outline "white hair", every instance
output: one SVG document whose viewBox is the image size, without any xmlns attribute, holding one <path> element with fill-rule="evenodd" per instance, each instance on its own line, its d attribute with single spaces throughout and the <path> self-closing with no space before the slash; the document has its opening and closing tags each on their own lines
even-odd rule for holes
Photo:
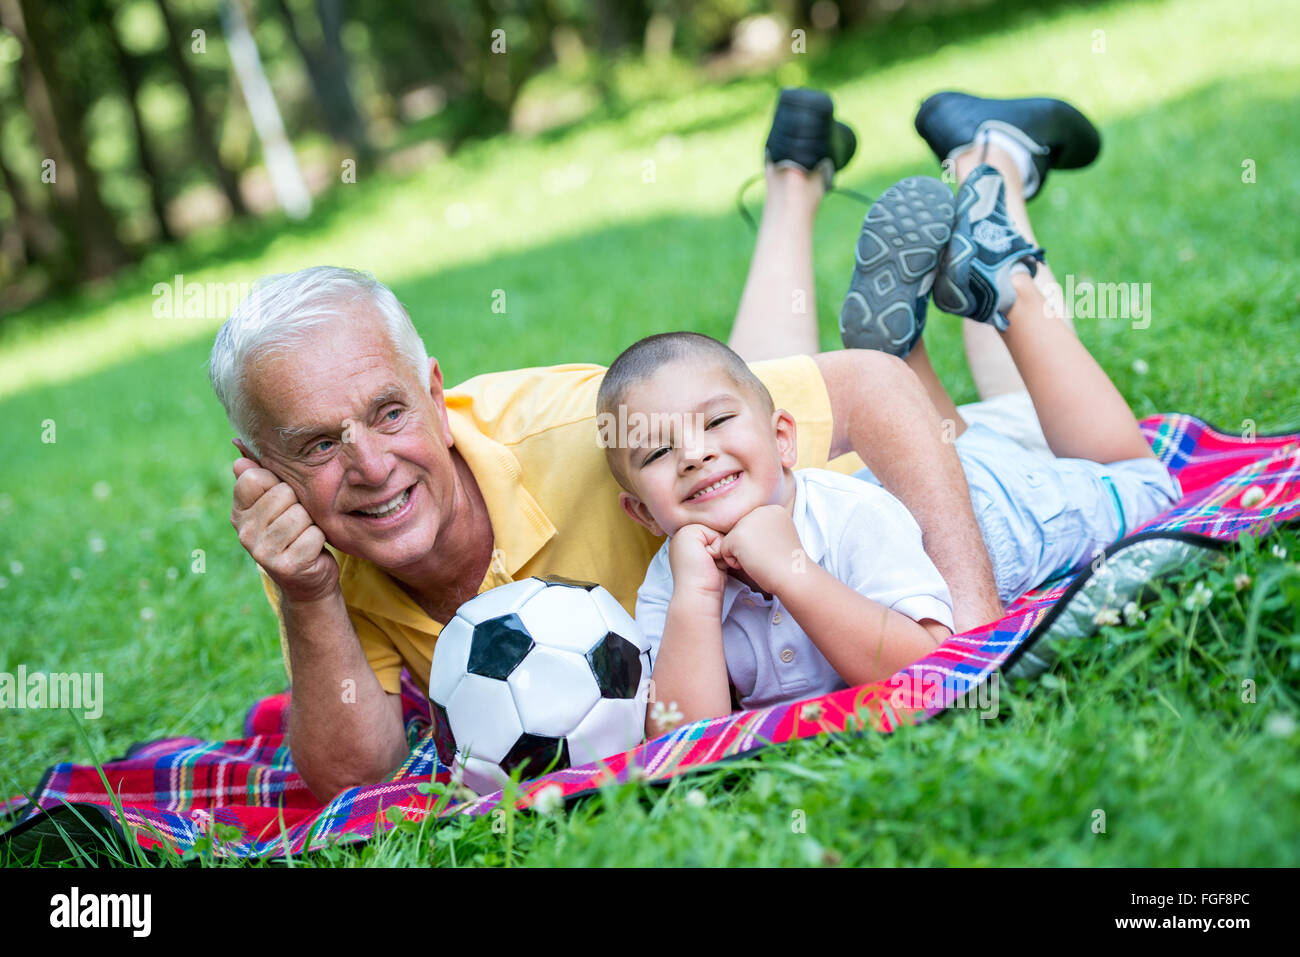
<svg viewBox="0 0 1300 957">
<path fill-rule="evenodd" d="M 427 352 L 408 315 L 393 293 L 370 273 L 344 268 L 320 266 L 285 274 L 263 276 L 219 330 L 210 356 L 209 373 L 214 391 L 224 407 L 231 426 L 242 441 L 255 455 L 261 455 L 255 439 L 258 425 L 256 411 L 247 394 L 246 371 L 251 360 L 278 352 L 300 343 L 308 330 L 352 316 L 347 306 L 359 300 L 373 305 L 400 361 L 406 364 L 427 391 L 430 373 Z"/>
</svg>

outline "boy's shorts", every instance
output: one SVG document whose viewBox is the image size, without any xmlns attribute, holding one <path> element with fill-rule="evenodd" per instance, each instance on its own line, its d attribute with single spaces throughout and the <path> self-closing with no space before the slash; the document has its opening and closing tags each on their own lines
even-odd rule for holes
<svg viewBox="0 0 1300 957">
<path fill-rule="evenodd" d="M 1165 466 L 1154 458 L 1132 459 L 1106 464 L 1075 458 L 1047 459 L 981 424 L 970 425 L 955 443 L 971 491 L 972 505 L 990 555 L 1001 601 L 1007 604 L 1040 584 L 1078 569 L 1100 555 L 1105 548 L 1172 506 L 1181 498 L 1181 488 Z"/>
<path fill-rule="evenodd" d="M 970 424 L 954 444 L 970 487 L 972 506 L 987 547 L 1001 600 L 1007 604 L 1042 583 L 1068 573 L 1090 562 L 1111 544 L 1169 508 L 1181 498 L 1181 488 L 1165 466 L 1154 458 L 1131 459 L 1104 465 L 1085 459 L 1050 457 L 1032 450 L 980 423 Z M 869 481 L 877 481 L 866 468 L 854 474 Z"/>
</svg>

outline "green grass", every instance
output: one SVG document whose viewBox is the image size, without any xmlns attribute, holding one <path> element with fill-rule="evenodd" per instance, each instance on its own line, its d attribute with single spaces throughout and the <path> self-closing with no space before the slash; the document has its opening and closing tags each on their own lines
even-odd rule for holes
<svg viewBox="0 0 1300 957">
<path fill-rule="evenodd" d="M 1277 4 L 1190 2 L 1037 8 L 1032 3 L 917 24 L 901 17 L 875 35 L 841 39 L 766 76 L 712 84 L 676 65 L 656 72 L 624 64 L 622 106 L 535 139 L 492 139 L 408 177 L 368 176 L 331 194 L 305 224 L 275 222 L 197 237 L 105 287 L 31 309 L 0 326 L 0 577 L 0 671 L 99 671 L 105 675 L 105 714 L 80 736 L 66 713 L 7 711 L 0 719 L 0 787 L 7 795 L 33 787 L 48 764 L 118 756 L 133 742 L 167 735 L 236 738 L 248 705 L 285 684 L 275 627 L 252 564 L 229 527 L 232 452 L 228 427 L 205 379 L 206 354 L 222 317 L 154 318 L 152 286 L 183 272 L 187 280 L 234 282 L 323 262 L 369 268 L 395 288 L 452 382 L 489 370 L 571 361 L 606 362 L 638 336 L 679 327 L 726 336 L 753 242 L 730 206 L 739 181 L 755 168 L 777 83 L 827 85 L 863 143 L 842 184 L 874 195 L 899 176 L 935 171 L 909 123 L 924 94 L 946 86 L 1010 95 L 1048 90 L 1075 100 L 1100 122 L 1105 143 L 1099 163 L 1082 173 L 1055 173 L 1030 213 L 1058 277 L 1152 284 L 1152 324 L 1145 330 L 1117 320 L 1078 320 L 1079 333 L 1139 413 L 1189 410 L 1233 431 L 1249 419 L 1260 432 L 1300 426 L 1300 388 L 1296 383 L 1300 184 L 1292 173 L 1300 59 Z M 1184 583 L 1163 584 L 1140 628 L 1116 628 L 1073 649 L 1047 682 L 1003 689 L 1001 717 L 991 722 L 961 711 L 900 733 L 798 743 L 660 788 L 626 787 L 581 802 L 563 816 L 511 818 L 509 847 L 490 819 L 444 824 L 436 838 L 400 830 L 369 846 L 313 855 L 316 863 L 453 863 L 964 864 L 1295 864 L 1300 856 L 1300 777 L 1294 766 L 1300 651 L 1300 541 L 1287 531 L 1213 569 L 1184 576 L 1213 584 L 1215 599 L 1195 615 L 1184 608 Z M 837 347 L 834 322 L 863 208 L 832 196 L 817 220 L 817 293 L 824 347 Z M 935 317 L 927 333 L 932 355 L 958 401 L 975 399 L 955 324 Z M 1241 701 L 1242 679 L 1257 681 L 1256 702 Z M 1106 834 L 1091 832 L 1093 810 L 1106 811 Z M 507 314 L 492 313 L 495 289 L 506 291 Z M 1256 183 L 1242 183 L 1243 160 L 1254 160 Z M 804 811 L 806 834 L 791 829 L 793 811 Z M 55 422 L 56 442 L 41 442 L 46 420 Z"/>
</svg>

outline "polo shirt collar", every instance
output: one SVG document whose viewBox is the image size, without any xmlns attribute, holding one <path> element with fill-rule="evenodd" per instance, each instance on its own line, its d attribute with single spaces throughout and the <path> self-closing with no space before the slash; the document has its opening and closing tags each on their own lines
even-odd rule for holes
<svg viewBox="0 0 1300 957">
<path fill-rule="evenodd" d="M 504 572 L 511 577 L 534 557 L 558 531 L 534 498 L 523 485 L 519 462 L 508 448 L 481 432 L 470 416 L 448 406 L 448 416 L 455 447 L 466 462 L 478 485 L 489 514 L 494 536 L 494 548 L 504 563 Z"/>
</svg>

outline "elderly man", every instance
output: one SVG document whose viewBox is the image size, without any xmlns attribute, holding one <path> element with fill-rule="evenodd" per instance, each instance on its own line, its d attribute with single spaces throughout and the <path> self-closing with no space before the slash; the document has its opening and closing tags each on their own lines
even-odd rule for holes
<svg viewBox="0 0 1300 957">
<path fill-rule="evenodd" d="M 324 801 L 345 788 L 377 782 L 392 774 L 408 752 L 401 717 L 399 678 L 404 665 L 424 689 L 438 633 L 463 602 L 484 590 L 530 575 L 555 574 L 601 582 L 629 611 L 658 541 L 624 515 L 597 436 L 595 398 L 604 369 L 590 364 L 485 374 L 444 392 L 443 376 L 392 293 L 366 273 L 320 267 L 263 279 L 219 331 L 210 362 L 213 385 L 239 438 L 232 516 L 240 541 L 262 569 L 266 591 L 280 621 L 282 646 L 293 689 L 288 734 L 296 767 L 313 793 Z M 799 467 L 826 466 L 852 472 L 864 462 L 915 515 L 931 557 L 950 585 L 959 632 L 998 617 L 1001 607 L 960 464 L 921 383 L 899 358 L 876 351 L 848 350 L 752 362 L 753 369 L 798 423 Z M 821 194 L 820 164 L 770 165 L 768 203 L 732 342 L 747 359 L 792 351 L 775 331 L 786 318 L 763 289 L 798 283 L 811 294 L 811 215 Z"/>
</svg>

